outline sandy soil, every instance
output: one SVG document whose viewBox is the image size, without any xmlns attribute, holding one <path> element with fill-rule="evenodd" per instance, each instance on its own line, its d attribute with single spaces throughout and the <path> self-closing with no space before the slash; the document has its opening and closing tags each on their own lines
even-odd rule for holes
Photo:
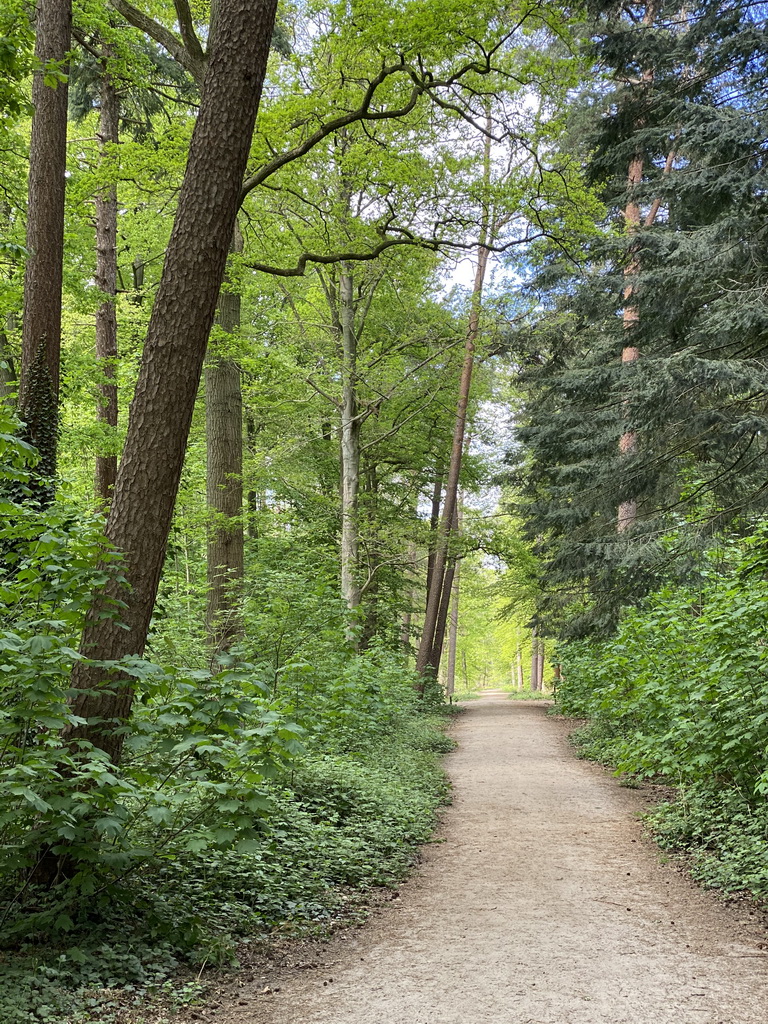
<svg viewBox="0 0 768 1024">
<path fill-rule="evenodd" d="M 636 814 L 646 806 L 647 796 L 621 787 L 603 770 L 575 759 L 566 739 L 567 724 L 546 717 L 546 707 L 490 694 L 470 704 L 457 727 L 458 750 L 447 759 L 454 786 L 454 804 L 446 813 L 440 843 L 426 847 L 422 864 L 397 897 L 363 927 L 341 934 L 307 958 L 307 951 L 270 976 L 257 968 L 234 996 L 195 1016 L 222 1024 L 686 1024 L 766 1024 L 768 1020 L 768 939 L 764 922 L 743 905 L 723 905 L 694 886 L 672 866 L 661 864 L 657 850 L 643 839 Z"/>
</svg>

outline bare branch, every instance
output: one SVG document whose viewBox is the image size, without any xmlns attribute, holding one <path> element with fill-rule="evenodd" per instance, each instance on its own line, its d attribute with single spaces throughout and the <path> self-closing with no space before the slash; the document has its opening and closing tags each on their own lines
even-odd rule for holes
<svg viewBox="0 0 768 1024">
<path fill-rule="evenodd" d="M 340 253 L 325 255 L 310 253 L 303 253 L 298 259 L 296 266 L 289 268 L 279 268 L 259 263 L 246 263 L 249 268 L 280 277 L 293 277 L 304 276 L 308 263 L 313 263 L 329 265 L 347 261 L 352 262 L 374 260 L 386 250 L 396 245 L 418 245 L 422 243 L 412 238 L 390 238 L 385 240 L 368 252 L 360 253 Z"/>
</svg>

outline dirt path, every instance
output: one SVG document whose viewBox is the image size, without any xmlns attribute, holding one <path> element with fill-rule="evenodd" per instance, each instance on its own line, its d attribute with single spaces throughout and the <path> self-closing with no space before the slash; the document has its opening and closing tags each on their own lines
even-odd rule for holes
<svg viewBox="0 0 768 1024">
<path fill-rule="evenodd" d="M 237 1000 L 206 1016 L 218 1024 L 686 1024 L 766 1024 L 768 1020 L 768 941 L 763 925 L 746 910 L 720 905 L 669 867 L 661 866 L 656 850 L 643 841 L 635 813 L 645 805 L 639 792 L 620 788 L 603 770 L 573 758 L 563 724 L 547 718 L 544 707 L 507 700 L 493 693 L 471 704 L 456 730 L 460 748 L 447 759 L 455 794 L 441 833 L 445 843 L 428 847 L 421 866 L 396 899 L 364 927 L 333 939 L 316 961 L 271 982 L 279 991 L 263 995 L 263 976 L 242 987 Z"/>
</svg>

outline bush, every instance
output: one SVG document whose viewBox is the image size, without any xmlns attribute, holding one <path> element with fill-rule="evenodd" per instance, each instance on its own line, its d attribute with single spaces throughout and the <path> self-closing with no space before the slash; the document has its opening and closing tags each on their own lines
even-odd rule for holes
<svg viewBox="0 0 768 1024">
<path fill-rule="evenodd" d="M 576 740 L 583 753 L 636 778 L 659 778 L 679 788 L 679 800 L 655 812 L 651 822 L 666 846 L 696 851 L 697 874 L 709 884 L 761 893 L 768 891 L 768 823 L 764 802 L 768 787 L 768 650 L 764 628 L 768 613 L 768 582 L 754 570 L 754 540 L 727 578 L 712 571 L 705 585 L 697 590 L 667 588 L 654 595 L 642 608 L 627 612 L 614 638 L 604 642 L 570 642 L 562 652 L 564 679 L 557 690 L 558 708 L 565 714 L 590 720 Z"/>
</svg>

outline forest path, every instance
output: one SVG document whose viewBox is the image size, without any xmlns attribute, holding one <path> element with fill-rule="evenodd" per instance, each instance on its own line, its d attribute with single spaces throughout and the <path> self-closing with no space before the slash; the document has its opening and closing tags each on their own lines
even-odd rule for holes
<svg viewBox="0 0 768 1024">
<path fill-rule="evenodd" d="M 241 987 L 236 999 L 205 1015 L 218 1024 L 689 1024 L 765 1024 L 768 1019 L 768 952 L 762 923 L 740 906 L 722 906 L 669 866 L 661 866 L 656 848 L 643 841 L 636 813 L 647 805 L 642 793 L 622 788 L 600 768 L 576 759 L 567 742 L 567 723 L 547 718 L 545 706 L 512 701 L 493 692 L 470 704 L 456 727 L 459 748 L 447 758 L 455 795 L 439 834 L 444 842 L 426 847 L 422 863 L 395 900 L 363 927 L 336 936 L 314 960 L 269 982 L 277 991 L 263 995 L 264 975 Z"/>
</svg>

